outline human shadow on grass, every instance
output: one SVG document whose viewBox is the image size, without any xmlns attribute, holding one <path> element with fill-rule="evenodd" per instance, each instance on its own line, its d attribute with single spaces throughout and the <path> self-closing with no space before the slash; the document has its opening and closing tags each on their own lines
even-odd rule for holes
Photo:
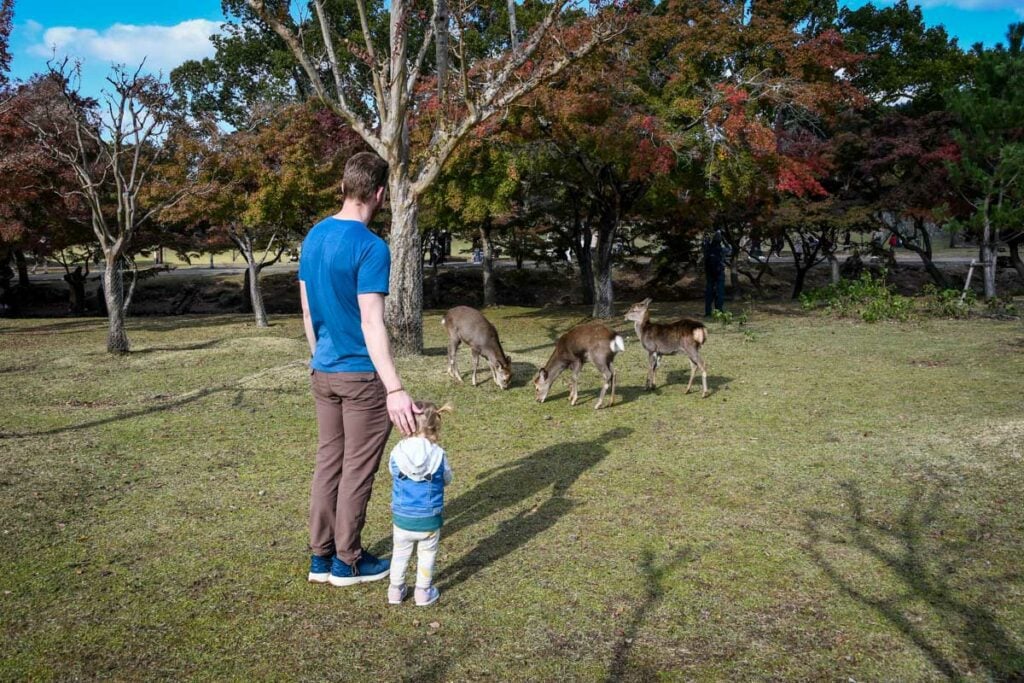
<svg viewBox="0 0 1024 683">
<path fill-rule="evenodd" d="M 695 560 L 692 548 L 686 547 L 678 550 L 663 562 L 658 563 L 654 552 L 649 549 L 643 549 L 637 567 L 644 585 L 643 599 L 632 609 L 630 617 L 618 631 L 620 635 L 613 650 L 607 681 L 611 683 L 623 680 L 627 673 L 633 678 L 640 680 L 653 680 L 657 678 L 657 672 L 646 668 L 643 664 L 637 663 L 630 664 L 630 656 L 636 639 L 649 615 L 662 601 L 669 588 L 668 578 L 680 565 Z"/>
<path fill-rule="evenodd" d="M 847 514 L 811 510 L 803 526 L 807 540 L 806 551 L 814 563 L 846 595 L 879 614 L 906 636 L 944 676 L 955 680 L 980 671 L 990 680 L 1024 680 L 1024 651 L 988 605 L 980 604 L 949 581 L 976 556 L 977 542 L 984 538 L 984 522 L 967 535 L 969 540 L 947 540 L 941 522 L 942 493 L 937 488 L 929 491 L 919 485 L 905 501 L 897 522 L 871 518 L 871 510 L 865 508 L 862 493 L 855 483 L 843 483 Z M 885 567 L 884 580 L 863 581 L 863 561 L 845 567 L 841 557 L 849 557 L 851 547 Z M 1009 586 L 1024 579 L 1020 572 L 1012 572 L 986 580 L 985 596 L 995 598 L 1009 594 Z M 880 595 L 873 586 L 897 584 L 899 588 Z M 922 619 L 913 612 L 925 608 L 935 619 Z M 955 642 L 957 658 L 940 645 Z M 954 659 L 966 660 L 971 671 L 963 671 Z M 830 552 L 830 544 L 843 549 L 841 553 Z"/>
<path fill-rule="evenodd" d="M 479 484 L 453 501 L 446 509 L 446 521 L 441 535 L 446 540 L 466 529 L 549 488 L 551 492 L 547 499 L 527 510 L 521 510 L 510 519 L 502 521 L 495 532 L 441 572 L 438 578 L 439 588 L 449 590 L 468 579 L 478 571 L 501 559 L 551 527 L 578 505 L 564 494 L 583 473 L 597 464 L 609 454 L 608 443 L 628 437 L 634 431 L 627 427 L 619 427 L 605 432 L 592 440 L 563 443 L 539 450 L 525 457 L 505 464 L 478 475 Z"/>
</svg>

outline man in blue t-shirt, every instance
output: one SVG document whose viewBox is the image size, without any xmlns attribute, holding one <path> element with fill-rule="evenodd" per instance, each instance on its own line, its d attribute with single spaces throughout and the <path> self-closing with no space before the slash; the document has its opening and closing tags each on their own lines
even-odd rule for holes
<svg viewBox="0 0 1024 683">
<path fill-rule="evenodd" d="M 312 554 L 309 581 L 340 586 L 381 579 L 389 575 L 390 561 L 376 558 L 362 548 L 361 535 L 374 478 L 393 423 L 407 436 L 415 430 L 414 406 L 395 369 L 383 316 L 385 298 L 389 289 L 390 254 L 386 243 L 366 227 L 383 204 L 388 166 L 378 155 L 366 152 L 355 155 L 346 163 L 342 188 L 345 198 L 341 211 L 313 226 L 302 244 L 299 271 L 300 292 L 305 333 L 311 352 L 311 385 L 316 404 L 319 441 L 311 490 L 310 530 Z"/>
</svg>

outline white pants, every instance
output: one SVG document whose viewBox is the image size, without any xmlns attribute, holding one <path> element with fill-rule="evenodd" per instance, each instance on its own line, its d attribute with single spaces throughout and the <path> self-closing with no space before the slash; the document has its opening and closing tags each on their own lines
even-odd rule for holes
<svg viewBox="0 0 1024 683">
<path fill-rule="evenodd" d="M 390 572 L 390 584 L 396 586 L 405 585 L 405 573 L 415 544 L 417 548 L 417 576 L 415 584 L 417 588 L 429 588 L 432 583 L 434 565 L 440 537 L 440 530 L 419 532 L 405 530 L 393 525 L 393 551 Z"/>
</svg>

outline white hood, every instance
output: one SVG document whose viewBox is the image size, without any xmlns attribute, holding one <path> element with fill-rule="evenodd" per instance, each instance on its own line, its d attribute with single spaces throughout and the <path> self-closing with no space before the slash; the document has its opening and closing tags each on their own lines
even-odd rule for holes
<svg viewBox="0 0 1024 683">
<path fill-rule="evenodd" d="M 427 476 L 438 472 L 445 454 L 444 450 L 438 445 L 423 437 L 411 437 L 402 440 L 394 447 L 390 457 L 400 471 L 410 479 L 414 481 L 423 481 Z"/>
</svg>

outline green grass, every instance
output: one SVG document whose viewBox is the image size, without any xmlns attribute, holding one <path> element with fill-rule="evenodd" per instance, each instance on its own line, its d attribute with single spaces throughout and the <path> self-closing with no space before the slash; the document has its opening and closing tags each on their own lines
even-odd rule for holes
<svg viewBox="0 0 1024 683">
<path fill-rule="evenodd" d="M 514 388 L 455 386 L 443 375 L 445 341 L 436 311 L 425 319 L 427 356 L 401 359 L 401 372 L 415 396 L 455 404 L 442 436 L 455 472 L 438 562 L 441 603 L 428 609 L 386 606 L 384 582 L 343 589 L 307 585 L 306 514 L 316 430 L 299 319 L 278 317 L 270 331 L 256 331 L 246 316 L 134 319 L 129 327 L 135 353 L 120 359 L 104 354 L 104 324 L 98 320 L 0 320 L 0 679 L 352 679 L 378 673 L 382 680 L 508 680 L 799 679 L 862 680 L 1009 679 L 1024 673 L 1022 458 L 1024 450 L 1024 336 L 1020 323 L 982 320 L 869 325 L 799 314 L 754 312 L 745 327 L 712 325 L 706 355 L 712 396 L 682 393 L 688 372 L 683 358 L 665 358 L 655 393 L 642 391 L 646 362 L 631 332 L 619 361 L 619 400 L 609 410 L 591 410 L 600 383 L 592 366 L 584 370 L 580 406 L 569 407 L 561 379 L 544 405 L 534 403 L 529 380 L 560 332 L 582 317 L 582 309 L 499 309 L 491 312 L 515 367 Z M 389 477 L 380 473 L 363 540 L 373 550 L 390 552 Z M 654 318 L 685 313 L 677 306 L 661 305 Z"/>
</svg>

